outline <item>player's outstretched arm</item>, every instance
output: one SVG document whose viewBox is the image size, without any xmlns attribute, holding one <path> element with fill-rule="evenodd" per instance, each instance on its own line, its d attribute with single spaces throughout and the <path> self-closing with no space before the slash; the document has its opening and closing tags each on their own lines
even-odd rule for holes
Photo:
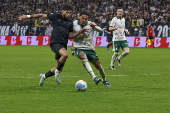
<svg viewBox="0 0 170 113">
<path fill-rule="evenodd" d="M 105 31 L 107 34 L 111 34 L 111 32 L 107 31 L 106 29 Z"/>
<path fill-rule="evenodd" d="M 18 20 L 25 20 L 31 18 L 47 18 L 47 14 L 35 14 L 31 15 L 26 15 L 18 17 Z"/>
<path fill-rule="evenodd" d="M 90 25 L 93 29 L 99 32 L 103 32 L 103 30 L 93 22 L 91 22 Z"/>
<path fill-rule="evenodd" d="M 82 33 L 87 32 L 88 32 L 88 29 L 86 28 L 84 28 L 74 33 L 72 32 L 69 33 L 69 37 L 67 38 L 72 39 L 76 37 Z"/>
</svg>

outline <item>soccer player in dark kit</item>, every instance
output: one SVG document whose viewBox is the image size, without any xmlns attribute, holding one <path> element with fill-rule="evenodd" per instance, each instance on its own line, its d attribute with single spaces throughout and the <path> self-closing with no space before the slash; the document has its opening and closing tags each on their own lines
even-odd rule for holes
<svg viewBox="0 0 170 113">
<path fill-rule="evenodd" d="M 109 50 L 109 46 L 113 45 L 112 44 L 112 41 L 113 35 L 112 31 L 109 31 L 109 27 L 110 27 L 111 20 L 109 20 L 107 27 L 107 29 L 105 31 L 107 34 L 108 45 L 106 46 L 107 50 L 107 52 L 111 52 Z"/>
<path fill-rule="evenodd" d="M 68 39 L 72 39 L 72 38 L 76 37 L 82 33 L 86 32 L 89 29 L 85 28 L 84 28 L 80 30 L 77 32 L 73 33 L 73 24 L 72 20 L 70 20 L 72 13 L 72 9 L 73 11 L 72 5 L 68 4 L 65 4 L 62 9 L 62 14 L 51 14 L 53 13 L 47 14 L 43 14 L 25 15 L 17 18 L 20 20 L 23 20 L 31 18 L 47 18 L 51 20 L 52 21 L 53 29 L 52 35 L 50 41 L 50 45 L 51 49 L 55 54 L 56 63 L 56 67 L 53 68 L 45 74 L 40 74 L 40 80 L 39 85 L 42 86 L 46 78 L 53 76 L 55 73 L 55 79 L 58 84 L 62 83 L 61 82 L 60 75 L 60 73 L 68 57 L 67 47 Z"/>
</svg>

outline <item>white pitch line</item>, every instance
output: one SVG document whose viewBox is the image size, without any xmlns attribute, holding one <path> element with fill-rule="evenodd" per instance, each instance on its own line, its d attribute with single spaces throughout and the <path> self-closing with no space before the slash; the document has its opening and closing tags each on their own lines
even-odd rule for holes
<svg viewBox="0 0 170 113">
<path fill-rule="evenodd" d="M 4 77 L 0 78 L 1 79 L 27 79 L 38 78 L 40 77 Z M 143 76 L 141 75 L 105 75 L 108 76 Z M 75 77 L 75 78 L 78 77 L 88 77 L 86 76 L 60 76 L 63 77 L 72 77 L 70 78 Z M 162 75 L 160 74 L 142 74 L 145 75 L 149 75 L 147 76 L 152 75 Z M 96 76 L 101 76 L 99 75 L 98 75 Z"/>
<path fill-rule="evenodd" d="M 150 74 L 153 75 L 162 75 L 160 74 Z"/>
<path fill-rule="evenodd" d="M 131 75 L 105 75 L 108 76 L 133 76 Z"/>
</svg>

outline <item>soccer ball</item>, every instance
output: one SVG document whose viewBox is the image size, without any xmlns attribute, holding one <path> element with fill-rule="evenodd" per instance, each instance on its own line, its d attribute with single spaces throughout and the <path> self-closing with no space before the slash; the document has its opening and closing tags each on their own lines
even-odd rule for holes
<svg viewBox="0 0 170 113">
<path fill-rule="evenodd" d="M 78 91 L 85 91 L 87 88 L 87 84 L 84 80 L 80 80 L 76 82 L 75 86 Z"/>
</svg>

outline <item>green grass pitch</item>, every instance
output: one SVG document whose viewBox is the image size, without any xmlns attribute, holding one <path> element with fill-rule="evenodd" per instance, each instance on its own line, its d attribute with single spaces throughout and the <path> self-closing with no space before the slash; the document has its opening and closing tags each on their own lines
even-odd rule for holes
<svg viewBox="0 0 170 113">
<path fill-rule="evenodd" d="M 80 60 L 71 55 L 71 47 L 68 47 L 69 57 L 61 74 L 61 84 L 57 84 L 55 81 L 54 76 L 47 79 L 46 80 L 43 87 L 39 87 L 39 73 L 45 73 L 55 66 L 54 53 L 51 51 L 49 46 L 5 46 L 1 45 L 0 48 L 0 113 L 169 113 L 170 111 L 170 49 L 166 48 L 130 48 L 130 54 L 121 60 L 121 67 L 117 67 L 116 62 L 115 63 L 116 70 L 110 70 L 109 68 L 111 57 L 114 52 L 106 52 L 106 47 L 96 47 L 97 54 L 105 71 L 107 79 L 112 85 L 111 87 L 105 87 L 102 82 L 95 86 L 95 84 L 90 76 L 84 68 Z M 80 92 L 75 89 L 75 83 L 82 79 L 88 83 L 88 90 Z M 95 74 L 100 78 L 98 71 L 92 66 Z"/>
</svg>

